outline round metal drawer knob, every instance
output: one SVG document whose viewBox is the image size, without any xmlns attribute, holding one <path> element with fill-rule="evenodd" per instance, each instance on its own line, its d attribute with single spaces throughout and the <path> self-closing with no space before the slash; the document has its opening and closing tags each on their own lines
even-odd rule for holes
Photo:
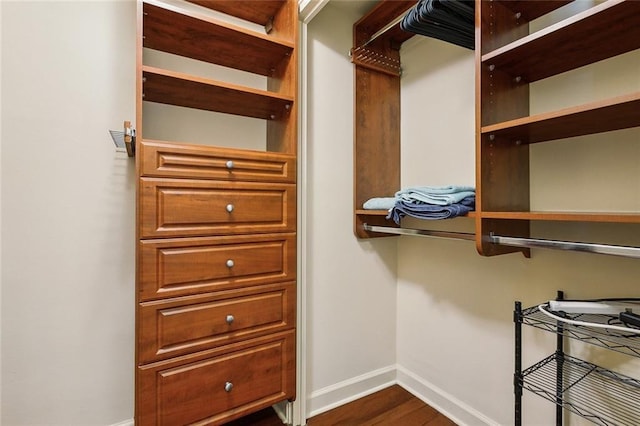
<svg viewBox="0 0 640 426">
<path fill-rule="evenodd" d="M 234 208 L 233 204 L 228 204 L 226 207 L 226 211 L 229 213 L 233 212 Z"/>
<path fill-rule="evenodd" d="M 231 391 L 233 388 L 233 384 L 230 382 L 226 382 L 224 386 L 224 390 L 227 392 L 231 392 Z"/>
<path fill-rule="evenodd" d="M 227 324 L 229 324 L 229 325 L 233 323 L 235 319 L 233 315 L 227 315 L 225 321 L 226 319 Z"/>
<path fill-rule="evenodd" d="M 234 162 L 232 160 L 228 160 L 226 163 L 226 168 L 230 170 L 234 168 Z"/>
<path fill-rule="evenodd" d="M 231 259 L 229 259 L 226 261 L 226 265 L 228 268 L 232 268 L 235 264 L 233 260 Z"/>
</svg>

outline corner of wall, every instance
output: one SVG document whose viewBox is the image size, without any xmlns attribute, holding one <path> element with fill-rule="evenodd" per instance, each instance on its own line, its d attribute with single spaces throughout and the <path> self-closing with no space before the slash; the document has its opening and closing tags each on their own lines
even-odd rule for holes
<svg viewBox="0 0 640 426">
<path fill-rule="evenodd" d="M 459 425 L 474 425 L 499 426 L 494 422 L 484 415 L 438 387 L 406 369 L 401 366 L 397 366 L 397 381 L 399 385 Z"/>
<path fill-rule="evenodd" d="M 357 376 L 312 392 L 309 396 L 307 407 L 308 411 L 307 418 L 309 418 L 343 405 L 388 387 L 396 383 L 396 366 L 392 365 Z"/>
</svg>

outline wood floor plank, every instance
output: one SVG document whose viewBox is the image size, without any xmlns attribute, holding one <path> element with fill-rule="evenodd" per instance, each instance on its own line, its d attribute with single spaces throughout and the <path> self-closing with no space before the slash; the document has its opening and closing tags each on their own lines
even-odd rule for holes
<svg viewBox="0 0 640 426">
<path fill-rule="evenodd" d="M 307 426 L 381 426 L 385 425 L 420 426 L 424 425 L 433 426 L 456 426 L 452 421 L 429 406 L 398 385 L 395 385 L 380 391 L 311 418 L 307 422 Z"/>
<path fill-rule="evenodd" d="M 372 419 L 389 411 L 395 407 L 413 398 L 411 394 L 398 386 L 392 386 L 327 412 L 323 413 L 308 420 L 306 425 L 313 426 L 348 426 L 368 424 Z"/>
<path fill-rule="evenodd" d="M 371 419 L 369 424 L 373 426 L 398 425 L 423 424 L 421 423 L 416 423 L 417 419 L 423 422 L 426 420 L 431 420 L 440 414 L 437 411 L 426 405 L 420 400 L 416 398 L 412 398 L 412 399 L 396 407 L 391 410 Z"/>
</svg>

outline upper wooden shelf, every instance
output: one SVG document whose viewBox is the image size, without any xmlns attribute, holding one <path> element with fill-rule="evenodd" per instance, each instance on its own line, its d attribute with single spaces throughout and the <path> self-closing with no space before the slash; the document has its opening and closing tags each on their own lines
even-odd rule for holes
<svg viewBox="0 0 640 426">
<path fill-rule="evenodd" d="M 416 4 L 416 0 L 382 0 L 375 7 L 358 21 L 353 26 L 358 29 L 354 34 L 354 47 L 361 46 L 370 41 L 371 37 L 388 26 L 412 7 Z M 392 40 L 396 43 L 401 44 L 416 34 L 402 31 L 398 22 L 396 23 L 380 36 L 386 40 Z"/>
<path fill-rule="evenodd" d="M 511 0 L 503 1 L 498 1 L 514 12 L 514 14 L 520 13 L 522 18 L 527 21 L 531 21 L 563 6 L 574 1 L 572 0 L 547 0 L 525 1 L 515 1 Z"/>
<path fill-rule="evenodd" d="M 504 139 L 526 143 L 533 143 L 579 136 L 623 129 L 640 126 L 640 91 L 632 94 L 617 97 L 602 101 L 556 111 L 549 113 L 540 114 L 482 127 L 481 131 L 483 135 L 493 135 L 497 139 Z"/>
<path fill-rule="evenodd" d="M 198 109 L 232 114 L 269 120 L 280 120 L 289 114 L 294 100 L 292 96 L 287 96 L 275 93 L 231 84 L 147 66 L 143 66 L 143 91 L 144 101 L 154 102 Z"/>
<path fill-rule="evenodd" d="M 145 0 L 143 7 L 144 14 L 143 31 L 143 46 L 149 48 L 215 64 L 266 76 L 271 76 L 292 53 L 295 45 L 293 41 L 279 39 L 240 27 L 173 5 L 154 0 Z"/>
<path fill-rule="evenodd" d="M 496 70 L 521 78 L 527 83 L 539 80 L 628 52 L 640 48 L 640 26 L 636 24 L 640 11 L 640 1 L 628 0 L 609 0 L 596 6 L 537 32 L 526 36 L 482 56 L 483 67 L 494 66 Z"/>
<path fill-rule="evenodd" d="M 283 6 L 286 0 L 244 0 L 240 1 L 218 0 L 188 0 L 189 2 L 245 20 L 265 26 L 269 25 L 273 18 Z"/>
<path fill-rule="evenodd" d="M 640 212 L 636 213 L 608 212 L 573 212 L 551 211 L 531 211 L 527 212 L 517 211 L 504 212 L 486 211 L 482 211 L 482 219 L 498 219 L 521 220 L 554 221 L 596 222 L 627 223 L 640 223 Z"/>
</svg>

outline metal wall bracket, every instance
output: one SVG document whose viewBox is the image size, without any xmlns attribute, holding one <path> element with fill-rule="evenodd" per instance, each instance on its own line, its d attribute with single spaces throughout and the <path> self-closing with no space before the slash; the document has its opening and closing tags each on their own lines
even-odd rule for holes
<svg viewBox="0 0 640 426">
<path fill-rule="evenodd" d="M 125 149 L 129 157 L 134 157 L 135 155 L 136 130 L 131 127 L 130 121 L 124 121 L 124 131 L 119 131 L 109 130 L 111 136 L 116 147 L 121 149 Z"/>
</svg>

